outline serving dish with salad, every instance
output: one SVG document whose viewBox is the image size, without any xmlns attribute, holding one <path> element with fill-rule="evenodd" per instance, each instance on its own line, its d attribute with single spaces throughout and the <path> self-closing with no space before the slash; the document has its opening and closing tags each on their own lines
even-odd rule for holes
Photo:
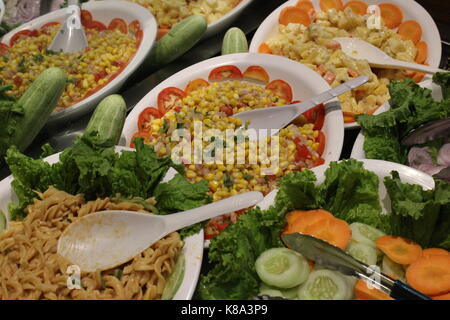
<svg viewBox="0 0 450 320">
<path fill-rule="evenodd" d="M 365 1 L 291 0 L 282 5 L 266 18 L 257 31 L 250 44 L 250 52 L 257 52 L 281 55 L 302 63 L 319 73 L 334 87 L 359 75 L 366 75 L 370 77 L 369 82 L 359 88 L 340 96 L 339 100 L 343 110 L 346 128 L 358 127 L 353 116 L 357 114 L 372 114 L 387 109 L 386 101 L 390 98 L 387 86 L 391 80 L 409 77 L 420 83 L 425 74 L 412 72 L 405 70 L 388 70 L 371 68 L 366 60 L 355 60 L 344 54 L 339 45 L 333 38 L 338 37 L 358 37 L 378 47 L 394 58 L 408 62 L 425 63 L 438 68 L 441 57 L 441 44 L 438 30 L 432 18 L 420 5 L 413 1 Z M 380 11 L 382 25 L 373 27 L 367 23 L 373 18 L 368 12 L 369 5 L 377 5 Z"/>
<path fill-rule="evenodd" d="M 405 166 L 378 160 L 358 160 L 350 159 L 298 172 L 288 174 L 280 179 L 277 189 L 273 191 L 255 208 L 240 216 L 237 221 L 212 240 L 209 247 L 208 258 L 213 267 L 209 272 L 201 276 L 198 289 L 199 297 L 203 299 L 249 299 L 258 295 L 265 295 L 290 299 L 323 300 L 390 300 L 389 296 L 375 289 L 369 289 L 364 282 L 327 269 L 312 261 L 308 261 L 300 254 L 283 246 L 279 235 L 300 232 L 317 237 L 343 249 L 358 260 L 378 268 L 395 279 L 401 279 L 417 290 L 436 299 L 447 299 L 450 291 L 449 275 L 450 269 L 449 223 L 450 185 L 440 181 L 434 181 L 429 175 Z"/>
<path fill-rule="evenodd" d="M 146 144 L 153 145 L 158 155 L 171 155 L 171 149 L 177 146 L 180 141 L 170 141 L 172 135 L 176 129 L 186 129 L 190 134 L 190 139 L 187 143 L 194 148 L 195 135 L 194 126 L 195 121 L 201 121 L 203 131 L 216 128 L 224 137 L 214 137 L 209 140 L 201 137 L 204 153 L 213 154 L 217 143 L 230 150 L 234 156 L 237 145 L 235 137 L 225 137 L 226 129 L 233 131 L 242 125 L 239 120 L 231 117 L 234 113 L 257 108 L 287 104 L 299 99 L 304 99 L 329 89 L 328 84 L 311 70 L 287 59 L 280 57 L 245 53 L 227 55 L 210 59 L 187 68 L 161 83 L 143 98 L 133 109 L 127 118 L 123 132 L 128 147 L 135 137 L 143 137 Z M 275 187 L 276 180 L 286 173 L 316 166 L 339 158 L 341 150 L 343 135 L 342 112 L 337 108 L 327 108 L 319 106 L 281 131 L 279 141 L 279 165 L 274 172 L 263 172 L 264 169 L 271 169 L 271 165 L 260 162 L 250 163 L 247 153 L 243 162 L 238 164 L 237 160 L 230 164 L 216 156 L 212 163 L 194 163 L 192 154 L 188 154 L 185 159 L 178 158 L 186 167 L 185 177 L 191 182 L 206 180 L 214 201 L 239 193 L 249 191 L 260 191 L 266 194 Z M 207 231 L 208 238 L 235 219 L 234 215 L 228 219 L 215 221 Z M 247 140 L 245 144 L 247 149 L 251 146 Z"/>
<path fill-rule="evenodd" d="M 115 1 L 111 3 L 101 1 L 85 3 L 81 12 L 81 20 L 85 30 L 89 46 L 82 52 L 73 54 L 58 52 L 53 52 L 47 49 L 66 16 L 66 10 L 62 9 L 54 11 L 30 21 L 11 31 L 3 37 L 0 46 L 0 77 L 4 84 L 12 84 L 13 87 L 9 93 L 14 96 L 20 96 L 41 71 L 49 67 L 60 67 L 68 74 L 68 82 L 65 91 L 56 109 L 49 119 L 48 123 L 58 123 L 62 121 L 69 121 L 92 111 L 102 98 L 117 91 L 125 81 L 139 66 L 150 51 L 156 37 L 156 22 L 154 18 L 149 12 L 142 10 L 140 6 L 122 1 Z"/>
</svg>

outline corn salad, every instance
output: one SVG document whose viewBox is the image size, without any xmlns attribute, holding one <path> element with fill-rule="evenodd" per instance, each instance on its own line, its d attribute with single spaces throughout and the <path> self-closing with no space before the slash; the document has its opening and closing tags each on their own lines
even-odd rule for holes
<svg viewBox="0 0 450 320">
<path fill-rule="evenodd" d="M 113 79 L 125 66 L 131 59 L 136 52 L 137 42 L 133 34 L 125 34 L 118 30 L 107 30 L 100 31 L 94 28 L 85 28 L 89 47 L 81 53 L 71 53 L 55 52 L 47 50 L 60 26 L 55 25 L 47 28 L 45 32 L 40 32 L 35 36 L 22 37 L 11 47 L 0 56 L 0 80 L 5 84 L 11 84 L 15 85 L 8 94 L 19 98 L 42 71 L 50 67 L 58 67 L 66 71 L 68 78 L 68 84 L 56 108 L 55 112 L 66 108 L 88 96 Z"/>
<path fill-rule="evenodd" d="M 199 119 L 203 124 L 203 131 L 210 129 L 218 129 L 223 132 L 228 129 L 234 130 L 243 125 L 240 119 L 229 117 L 223 110 L 223 106 L 228 106 L 235 113 L 260 108 L 283 105 L 288 103 L 271 91 L 253 83 L 236 80 L 228 80 L 219 82 L 214 82 L 207 86 L 193 91 L 182 99 L 177 111 L 171 109 L 160 118 L 153 119 L 146 124 L 146 131 L 150 132 L 145 142 L 154 146 L 156 152 L 161 156 L 171 155 L 171 151 L 180 142 L 171 140 L 172 132 L 179 127 L 190 131 L 191 136 L 191 146 L 194 151 L 194 121 Z M 214 200 L 215 201 L 247 191 L 260 191 L 266 194 L 275 187 L 275 179 L 289 172 L 315 166 L 315 162 L 320 156 L 317 152 L 319 144 L 316 140 L 319 134 L 319 130 L 313 130 L 314 124 L 307 123 L 299 126 L 292 124 L 279 131 L 279 164 L 271 174 L 263 174 L 262 170 L 269 168 L 271 163 L 261 163 L 260 158 L 255 164 L 250 164 L 247 158 L 243 164 L 226 164 L 225 157 L 222 164 L 211 163 L 193 164 L 187 164 L 185 175 L 191 182 L 197 182 L 203 179 L 207 180 Z M 234 137 L 221 141 L 217 138 L 208 139 L 203 137 L 203 148 L 204 152 L 212 142 L 235 147 L 231 151 L 236 153 L 237 144 L 233 144 Z M 296 154 L 299 142 L 305 146 L 311 155 L 309 159 L 297 159 Z M 255 142 L 245 140 L 245 154 L 248 158 L 250 144 Z M 267 140 L 268 157 L 271 157 L 270 136 Z"/>
<path fill-rule="evenodd" d="M 205 16 L 208 24 L 212 23 L 220 18 L 234 8 L 242 0 L 129 0 L 145 7 L 149 9 L 155 17 L 160 27 L 171 27 L 185 18 L 192 15 L 197 14 Z"/>
<path fill-rule="evenodd" d="M 280 24 L 278 28 L 279 34 L 265 41 L 273 54 L 282 55 L 306 65 L 317 72 L 334 87 L 359 75 L 366 75 L 370 78 L 367 83 L 355 89 L 340 96 L 339 100 L 343 111 L 357 114 L 364 113 L 371 113 L 389 99 L 389 94 L 387 86 L 392 79 L 400 79 L 408 75 L 406 72 L 397 70 L 380 70 L 372 69 L 366 60 L 357 60 L 349 57 L 340 49 L 339 43 L 331 39 L 335 37 L 349 37 L 353 36 L 364 40 L 381 49 L 392 57 L 403 61 L 414 62 L 417 50 L 412 40 L 404 40 L 394 31 L 384 26 L 379 29 L 369 29 L 366 25 L 367 16 L 361 16 L 353 12 L 351 8 L 347 8 L 343 11 L 338 11 L 334 9 L 326 11 L 317 11 L 316 21 L 307 26 L 298 23 Z"/>
</svg>

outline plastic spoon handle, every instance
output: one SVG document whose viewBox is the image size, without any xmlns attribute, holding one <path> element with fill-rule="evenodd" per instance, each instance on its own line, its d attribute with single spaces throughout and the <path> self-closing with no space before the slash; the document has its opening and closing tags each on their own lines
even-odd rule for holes
<svg viewBox="0 0 450 320">
<path fill-rule="evenodd" d="M 1 23 L 6 10 L 3 0 L 0 0 L 0 23 Z"/>
<path fill-rule="evenodd" d="M 386 63 L 380 64 L 372 64 L 375 66 L 383 68 L 394 69 L 405 69 L 432 74 L 439 72 L 448 72 L 445 70 L 428 66 L 419 64 L 401 61 L 393 59 L 392 60 L 387 60 Z"/>
</svg>

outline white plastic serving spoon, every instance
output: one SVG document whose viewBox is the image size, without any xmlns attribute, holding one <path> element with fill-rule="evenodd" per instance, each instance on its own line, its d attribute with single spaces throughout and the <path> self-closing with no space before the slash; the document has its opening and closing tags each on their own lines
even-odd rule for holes
<svg viewBox="0 0 450 320">
<path fill-rule="evenodd" d="M 263 199 L 262 193 L 253 191 L 237 195 L 197 208 L 179 213 L 167 215 L 159 215 L 140 213 L 131 211 L 117 210 L 101 211 L 84 216 L 68 226 L 58 240 L 57 253 L 79 267 L 82 271 L 91 272 L 98 270 L 106 270 L 125 263 L 163 237 L 174 231 L 217 216 L 253 206 Z"/>
<path fill-rule="evenodd" d="M 247 129 L 261 130 L 257 133 L 259 138 L 251 136 L 252 131 L 248 131 L 250 140 L 256 140 L 264 137 L 273 135 L 290 123 L 301 114 L 318 105 L 326 102 L 344 93 L 360 86 L 368 81 L 368 76 L 360 76 L 336 87 L 326 91 L 314 97 L 299 103 L 283 106 L 263 108 L 237 113 L 232 116 L 241 119 L 242 123 L 249 122 Z"/>
<path fill-rule="evenodd" d="M 69 53 L 74 53 L 79 52 L 83 50 L 88 46 L 87 39 L 82 26 L 80 16 L 80 8 L 78 0 L 69 0 L 69 6 L 66 8 L 68 16 L 60 29 L 56 34 L 53 40 L 48 49 L 54 51 L 61 51 Z"/>
<path fill-rule="evenodd" d="M 4 0 L 0 0 L 0 23 L 1 23 L 6 10 L 5 5 L 3 1 Z"/>
<path fill-rule="evenodd" d="M 334 38 L 341 46 L 342 51 L 347 55 L 355 59 L 363 60 L 367 60 L 370 66 L 389 69 L 404 69 L 433 74 L 437 72 L 446 72 L 446 70 L 441 69 L 419 64 L 401 61 L 391 57 L 375 46 L 363 40 L 357 38 L 343 37 Z"/>
</svg>

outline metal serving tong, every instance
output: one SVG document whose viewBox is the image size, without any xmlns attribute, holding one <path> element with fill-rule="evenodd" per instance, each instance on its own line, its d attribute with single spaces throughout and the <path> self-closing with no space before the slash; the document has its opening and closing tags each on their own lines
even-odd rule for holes
<svg viewBox="0 0 450 320">
<path fill-rule="evenodd" d="M 379 287 L 379 289 L 386 293 L 391 297 L 398 300 L 432 300 L 429 297 L 417 291 L 399 280 L 395 280 L 372 267 L 355 259 L 344 251 L 339 248 L 328 243 L 320 239 L 311 236 L 298 233 L 293 233 L 280 236 L 286 246 L 300 253 L 307 258 L 312 260 L 326 267 L 340 272 L 343 274 L 356 277 L 375 287 Z"/>
</svg>

